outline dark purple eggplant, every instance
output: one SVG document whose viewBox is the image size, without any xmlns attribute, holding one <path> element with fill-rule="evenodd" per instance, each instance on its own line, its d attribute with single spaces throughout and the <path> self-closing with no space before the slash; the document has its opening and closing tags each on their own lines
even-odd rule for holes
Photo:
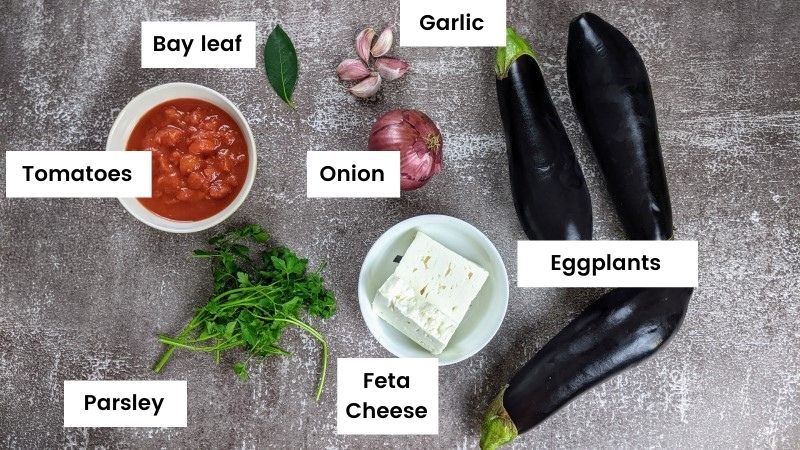
<svg viewBox="0 0 800 450">
<path fill-rule="evenodd" d="M 618 30 L 592 13 L 583 13 L 571 22 L 569 29 L 567 56 L 567 70 L 569 89 L 574 108 L 596 156 L 624 230 L 631 240 L 657 240 L 670 239 L 673 234 L 672 211 L 657 128 L 656 114 L 648 74 L 641 57 L 629 40 Z"/>
<path fill-rule="evenodd" d="M 484 419 L 480 444 L 482 449 L 494 449 L 539 424 L 560 408 L 586 390 L 655 353 L 678 329 L 685 314 L 693 288 L 619 288 L 609 292 L 590 305 L 535 354 L 531 360 L 518 371 L 489 406 Z"/>
<path fill-rule="evenodd" d="M 507 31 L 507 46 L 497 49 L 496 84 L 500 111 L 506 136 L 511 186 L 517 215 L 528 238 L 534 240 L 590 240 L 592 236 L 592 220 L 591 203 L 584 177 L 568 137 L 546 87 L 536 56 L 527 43 L 509 27 Z"/>
</svg>

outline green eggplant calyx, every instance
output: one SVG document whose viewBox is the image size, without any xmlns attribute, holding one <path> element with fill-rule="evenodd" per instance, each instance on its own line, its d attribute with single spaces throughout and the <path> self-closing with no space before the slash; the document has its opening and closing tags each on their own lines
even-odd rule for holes
<svg viewBox="0 0 800 450">
<path fill-rule="evenodd" d="M 503 405 L 504 394 L 509 385 L 505 385 L 495 399 L 492 401 L 487 409 L 481 428 L 480 448 L 483 450 L 494 450 L 516 438 L 518 434 L 517 429 L 513 421 Z"/>
<path fill-rule="evenodd" d="M 525 39 L 518 35 L 512 27 L 507 27 L 506 40 L 506 47 L 497 47 L 496 56 L 496 64 L 495 68 L 496 76 L 500 79 L 505 78 L 508 74 L 509 69 L 512 63 L 522 56 L 527 55 L 531 57 L 538 63 L 538 58 Z"/>
</svg>

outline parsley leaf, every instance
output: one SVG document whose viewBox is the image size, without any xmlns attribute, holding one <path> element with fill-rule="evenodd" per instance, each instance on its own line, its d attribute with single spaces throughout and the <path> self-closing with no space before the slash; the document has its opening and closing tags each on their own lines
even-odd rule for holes
<svg viewBox="0 0 800 450">
<path fill-rule="evenodd" d="M 284 330 L 290 326 L 303 330 L 322 344 L 322 366 L 315 399 L 320 398 L 324 385 L 328 361 L 328 345 L 324 337 L 302 318 L 306 315 L 327 319 L 333 316 L 336 310 L 335 294 L 325 288 L 320 269 L 309 273 L 307 259 L 300 258 L 287 247 L 275 247 L 264 250 L 257 258 L 252 258 L 250 249 L 245 243 L 249 241 L 264 245 L 270 237 L 259 225 L 252 224 L 231 230 L 208 241 L 213 250 L 196 250 L 192 257 L 211 260 L 214 291 L 205 306 L 198 309 L 195 315 L 179 334 L 173 337 L 160 335 L 159 341 L 168 346 L 153 370 L 160 373 L 176 349 L 210 353 L 217 362 L 222 352 L 238 348 L 242 349 L 254 356 L 288 355 L 289 353 L 278 345 Z M 248 380 L 247 361 L 233 364 L 233 371 L 243 380 Z"/>
</svg>

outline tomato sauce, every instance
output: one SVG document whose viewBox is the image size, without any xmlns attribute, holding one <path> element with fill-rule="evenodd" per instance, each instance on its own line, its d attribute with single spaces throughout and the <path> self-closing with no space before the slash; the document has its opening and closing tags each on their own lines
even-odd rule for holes
<svg viewBox="0 0 800 450">
<path fill-rule="evenodd" d="M 213 216 L 233 202 L 245 181 L 248 169 L 248 155 L 247 146 L 240 128 L 226 112 L 211 103 L 197 99 L 178 99 L 165 102 L 151 109 L 139 121 L 133 130 L 127 144 L 127 150 L 152 150 L 152 197 L 137 199 L 145 208 L 163 217 L 183 221 L 197 221 Z"/>
</svg>

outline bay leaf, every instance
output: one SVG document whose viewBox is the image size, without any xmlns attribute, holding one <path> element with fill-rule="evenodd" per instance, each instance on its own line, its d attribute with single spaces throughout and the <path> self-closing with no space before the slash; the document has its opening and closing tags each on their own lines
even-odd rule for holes
<svg viewBox="0 0 800 450">
<path fill-rule="evenodd" d="M 292 41 L 280 25 L 276 25 L 268 37 L 264 47 L 264 59 L 266 75 L 273 89 L 282 100 L 294 110 L 296 107 L 292 100 L 292 96 L 294 91 L 298 75 L 298 63 L 296 51 Z"/>
</svg>

